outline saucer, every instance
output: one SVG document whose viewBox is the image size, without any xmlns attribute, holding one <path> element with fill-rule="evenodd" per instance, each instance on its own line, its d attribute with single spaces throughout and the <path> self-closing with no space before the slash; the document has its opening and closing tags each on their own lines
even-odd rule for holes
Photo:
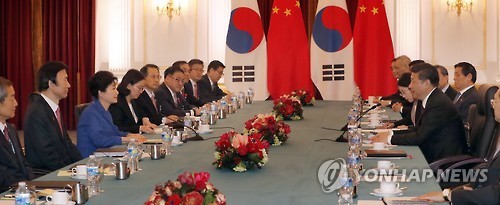
<svg viewBox="0 0 500 205">
<path fill-rule="evenodd" d="M 380 197 L 384 197 L 399 196 L 403 195 L 403 194 L 402 190 L 398 188 L 395 192 L 391 193 L 385 193 L 380 190 L 380 188 L 376 188 L 378 189 L 375 189 L 373 194 Z"/>
<path fill-rule="evenodd" d="M 214 132 L 212 131 L 214 130 L 210 129 L 205 131 L 197 130 L 198 135 L 199 134 L 206 134 Z"/>
<path fill-rule="evenodd" d="M 65 205 L 74 205 L 77 203 L 73 201 L 67 201 L 69 202 Z M 46 202 L 45 204 L 52 205 L 56 205 L 58 204 L 54 204 L 51 202 Z"/>
<path fill-rule="evenodd" d="M 172 141 L 171 146 L 179 146 L 183 144 L 183 142 L 181 141 L 179 142 L 173 142 Z"/>
<path fill-rule="evenodd" d="M 71 178 L 73 179 L 77 179 L 82 180 L 87 179 L 87 176 L 85 175 L 73 175 L 72 173 Z"/>
</svg>

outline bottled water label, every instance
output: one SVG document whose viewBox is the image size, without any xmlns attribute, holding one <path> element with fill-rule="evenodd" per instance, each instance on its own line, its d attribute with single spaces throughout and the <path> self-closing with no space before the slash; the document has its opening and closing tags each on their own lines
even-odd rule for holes
<svg viewBox="0 0 500 205">
<path fill-rule="evenodd" d="M 350 166 L 351 165 L 357 164 L 361 161 L 360 160 L 358 156 L 349 156 L 347 162 Z"/>
<path fill-rule="evenodd" d="M 25 194 L 20 194 L 16 195 L 15 200 L 15 205 L 30 205 L 30 194 L 28 193 L 23 193 Z"/>
<path fill-rule="evenodd" d="M 99 175 L 99 172 L 98 167 L 87 167 L 87 175 L 88 177 L 97 176 Z"/>
<path fill-rule="evenodd" d="M 128 152 L 130 156 L 134 156 L 138 155 L 138 149 L 129 148 L 128 151 Z"/>
</svg>

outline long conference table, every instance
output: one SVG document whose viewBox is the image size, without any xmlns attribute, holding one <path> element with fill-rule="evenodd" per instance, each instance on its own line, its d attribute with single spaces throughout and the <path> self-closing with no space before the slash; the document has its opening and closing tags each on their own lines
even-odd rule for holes
<svg viewBox="0 0 500 205">
<path fill-rule="evenodd" d="M 327 138 L 334 139 L 342 132 L 323 129 L 321 127 L 340 128 L 345 124 L 347 112 L 351 106 L 351 102 L 341 101 L 316 101 L 313 107 L 304 107 L 304 119 L 299 121 L 287 121 L 292 131 L 288 142 L 282 146 L 271 147 L 269 151 L 269 161 L 262 169 L 250 170 L 243 173 L 239 173 L 223 169 L 218 169 L 212 164 L 214 160 L 214 143 L 218 138 L 189 142 L 177 147 L 173 147 L 173 153 L 164 159 L 158 160 L 144 159 L 139 163 L 142 170 L 132 175 L 126 180 L 117 180 L 112 176 L 105 176 L 101 183 L 102 192 L 97 196 L 91 197 L 86 204 L 98 205 L 117 204 L 143 204 L 152 192 L 156 184 L 163 183 L 169 180 L 176 180 L 178 175 L 186 171 L 195 172 L 205 171 L 210 173 L 210 181 L 226 196 L 227 204 L 299 204 L 336 204 L 338 199 L 336 192 L 330 193 L 324 193 L 318 180 L 318 170 L 322 163 L 330 159 L 345 158 L 348 150 L 348 144 L 329 141 L 314 141 L 318 139 Z M 234 114 L 229 114 L 226 119 L 219 119 L 216 125 L 212 125 L 213 133 L 201 136 L 205 138 L 217 137 L 233 128 L 240 133 L 244 127 L 244 122 L 259 113 L 271 113 L 273 103 L 269 101 L 250 103 L 246 104 Z M 422 170 L 429 168 L 419 148 L 412 146 L 399 146 L 395 149 L 403 149 L 413 157 L 397 160 L 390 160 L 401 168 Z M 428 192 L 442 190 L 432 177 L 424 182 L 405 182 L 400 184 L 401 187 L 409 187 L 404 192 L 403 196 L 417 196 Z M 379 187 L 379 183 L 362 181 L 358 186 L 358 200 L 379 200 L 379 198 L 370 194 L 375 189 Z M 57 171 L 36 180 L 72 180 L 68 177 L 57 177 Z M 364 168 L 375 168 L 377 160 L 363 160 Z M 113 159 L 106 159 L 103 161 L 109 163 Z M 158 136 L 147 136 L 153 138 L 158 138 Z M 62 169 L 67 170 L 71 165 Z M 78 163 L 85 163 L 86 159 Z"/>
</svg>

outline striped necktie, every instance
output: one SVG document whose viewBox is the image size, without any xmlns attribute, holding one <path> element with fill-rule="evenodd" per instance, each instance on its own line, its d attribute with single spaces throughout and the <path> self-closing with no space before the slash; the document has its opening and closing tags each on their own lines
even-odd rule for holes
<svg viewBox="0 0 500 205">
<path fill-rule="evenodd" d="M 4 136 L 9 144 L 10 144 L 11 148 L 14 154 L 15 152 L 16 154 L 14 147 L 10 138 L 9 131 L 8 133 L 8 128 L 9 127 L 5 126 L 3 132 Z"/>
</svg>

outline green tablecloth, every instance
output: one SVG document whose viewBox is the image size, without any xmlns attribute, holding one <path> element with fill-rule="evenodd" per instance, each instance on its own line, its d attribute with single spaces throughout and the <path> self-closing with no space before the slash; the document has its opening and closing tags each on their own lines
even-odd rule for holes
<svg viewBox="0 0 500 205">
<path fill-rule="evenodd" d="M 190 142 L 178 147 L 173 147 L 173 154 L 162 160 L 155 160 L 145 159 L 140 163 L 141 171 L 133 175 L 127 180 L 116 180 L 112 177 L 104 177 L 101 187 L 105 192 L 90 199 L 86 204 L 142 204 L 151 193 L 155 185 L 169 180 L 175 180 L 177 176 L 186 171 L 205 171 L 211 174 L 210 181 L 226 195 L 228 204 L 337 204 L 337 197 L 335 193 L 326 194 L 322 190 L 317 177 L 318 167 L 327 160 L 346 156 L 348 144 L 329 141 L 314 142 L 316 139 L 325 138 L 335 139 L 341 132 L 323 129 L 320 127 L 340 128 L 345 123 L 346 115 L 351 103 L 334 101 L 317 101 L 313 107 L 304 107 L 304 119 L 299 121 L 288 121 L 292 130 L 289 141 L 283 146 L 270 148 L 269 155 L 269 162 L 261 170 L 253 170 L 242 173 L 237 173 L 227 170 L 216 169 L 212 164 L 214 160 L 214 143 L 217 139 L 194 142 Z M 203 137 L 215 137 L 229 130 L 228 128 L 216 129 L 220 127 L 234 127 L 236 131 L 242 131 L 245 121 L 259 113 L 269 113 L 272 109 L 272 102 L 266 101 L 248 105 L 213 125 L 214 132 Z M 402 168 L 421 169 L 429 167 L 418 147 L 397 147 L 406 150 L 414 159 L 391 160 Z M 424 183 L 402 183 L 401 186 L 409 187 L 404 192 L 404 196 L 413 196 L 440 190 L 438 184 L 431 179 Z M 359 199 L 375 200 L 379 198 L 368 194 L 378 187 L 380 183 L 372 183 L 362 182 L 358 187 Z M 68 180 L 68 177 L 57 177 L 54 172 L 37 180 Z M 376 167 L 376 160 L 363 160 L 366 168 Z"/>
</svg>

